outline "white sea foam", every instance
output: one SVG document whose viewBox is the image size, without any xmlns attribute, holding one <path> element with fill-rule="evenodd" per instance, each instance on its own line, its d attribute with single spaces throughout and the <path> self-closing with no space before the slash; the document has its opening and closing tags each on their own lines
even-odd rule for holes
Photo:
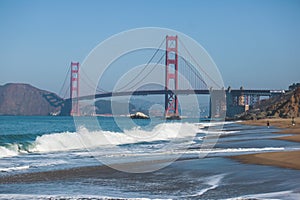
<svg viewBox="0 0 300 200">
<path fill-rule="evenodd" d="M 285 149 L 284 147 L 266 147 L 262 148 L 236 148 L 220 149 L 213 149 L 213 152 L 251 152 L 268 151 L 281 151 Z"/>
<path fill-rule="evenodd" d="M 108 196 L 89 195 L 48 195 L 30 194 L 0 194 L 0 199 L 10 199 L 19 200 L 28 199 L 37 200 L 41 200 L 58 199 L 56 200 L 63 199 L 93 199 L 106 200 L 110 199 L 131 200 L 148 200 L 148 198 L 127 198 Z M 159 200 L 161 199 L 156 199 Z"/>
<path fill-rule="evenodd" d="M 7 147 L 1 146 L 0 147 L 0 158 L 8 157 L 17 156 L 19 154 L 18 147 L 16 144 L 13 144 Z"/>
<path fill-rule="evenodd" d="M 286 149 L 283 147 L 265 147 L 263 148 L 228 148 L 220 149 L 222 148 L 208 149 L 199 149 L 191 150 L 190 152 L 194 151 L 200 153 L 231 153 L 248 152 L 259 152 L 276 151 L 282 151 Z"/>
<path fill-rule="evenodd" d="M 0 172 L 4 172 L 21 171 L 26 170 L 32 168 L 37 168 L 51 166 L 55 166 L 68 163 L 67 161 L 63 160 L 51 160 L 43 159 L 42 163 L 39 159 L 39 161 L 21 161 L 20 163 L 16 164 L 18 166 L 12 166 L 12 164 L 10 163 L 1 163 L 0 170 Z"/>
<path fill-rule="evenodd" d="M 37 137 L 35 141 L 25 151 L 21 149 L 15 143 L 7 147 L 0 146 L 0 158 L 5 157 L 10 157 L 19 155 L 20 151 L 24 153 L 28 152 L 43 153 L 74 150 L 110 146 L 125 144 L 131 144 L 141 142 L 148 142 L 164 140 L 169 140 L 181 138 L 187 138 L 188 140 L 196 135 L 196 133 L 212 134 L 206 130 L 198 130 L 198 128 L 195 124 L 183 123 L 164 123 L 156 126 L 150 131 L 143 130 L 137 127 L 129 130 L 125 130 L 124 133 L 107 131 L 89 131 L 85 128 L 81 128 L 78 132 L 68 132 L 47 134 Z M 266 147 L 264 148 L 239 148 L 217 149 L 199 149 L 192 150 L 182 153 L 192 153 L 196 151 L 199 153 L 219 153 L 248 152 L 271 151 L 281 151 L 285 149 L 281 147 Z M 192 139 L 190 142 L 182 141 L 178 144 L 182 149 L 182 144 L 186 144 L 185 146 L 189 146 L 188 144 L 192 144 Z M 231 134 L 237 131 L 221 131 L 221 134 Z M 201 137 L 196 138 L 200 140 L 203 139 L 202 135 Z M 164 153 L 170 153 L 169 151 Z"/>
<path fill-rule="evenodd" d="M 121 157 L 119 156 L 126 157 L 132 157 L 139 156 L 144 158 L 154 156 L 162 156 L 167 155 L 171 156 L 178 155 L 189 155 L 200 154 L 198 155 L 205 154 L 223 154 L 244 153 L 265 152 L 281 151 L 286 149 L 282 147 L 276 147 L 256 148 L 242 148 L 216 149 L 200 149 L 200 146 L 199 149 L 193 149 L 185 150 L 187 149 L 181 150 L 183 149 L 177 150 L 167 150 L 153 153 L 153 152 L 136 151 L 133 153 L 130 151 L 123 150 L 121 156 L 118 151 L 115 155 L 114 152 L 93 152 L 92 154 L 95 156 L 116 157 Z"/>
<path fill-rule="evenodd" d="M 38 167 L 54 166 L 62 164 L 65 164 L 69 162 L 62 160 L 48 160 L 48 161 L 44 159 L 42 163 L 38 162 L 40 163 L 36 163 L 32 164 L 33 165 L 29 167 L 39 168 Z"/>
<path fill-rule="evenodd" d="M 28 165 L 24 165 L 26 166 L 18 166 L 14 167 L 0 168 L 0 172 L 7 172 L 16 171 L 29 169 L 31 167 Z"/>
<path fill-rule="evenodd" d="M 236 133 L 238 133 L 241 131 L 231 131 L 215 130 L 200 130 L 202 129 L 198 130 L 198 133 L 203 133 L 213 135 L 228 135 Z"/>
<path fill-rule="evenodd" d="M 198 192 L 195 194 L 189 195 L 189 197 L 198 197 L 202 196 L 202 195 L 210 190 L 216 189 L 220 184 L 222 180 L 226 175 L 227 174 L 219 174 L 217 175 L 216 175 L 205 178 L 205 180 L 204 184 L 209 186 L 209 187 L 202 189 Z"/>
<path fill-rule="evenodd" d="M 226 199 L 229 200 L 237 200 L 252 199 L 256 199 L 273 200 L 279 200 L 284 199 L 295 200 L 299 200 L 300 198 L 300 193 L 296 193 L 292 191 L 288 190 L 290 191 L 283 191 L 267 193 L 258 194 L 246 195 L 238 197 L 230 198 Z"/>
<path fill-rule="evenodd" d="M 223 121 L 219 121 L 221 122 L 204 122 L 194 123 L 200 127 L 209 127 L 218 126 L 222 126 L 226 124 L 232 124 L 237 122 L 233 121 L 225 121 L 227 122 Z"/>
<path fill-rule="evenodd" d="M 88 148 L 89 149 L 100 147 L 110 147 L 125 144 L 132 144 L 142 142 L 150 142 L 164 140 L 172 140 L 186 138 L 179 143 L 175 143 L 179 149 L 183 149 L 193 143 L 193 139 L 197 133 L 212 134 L 216 133 L 225 134 L 232 134 L 238 131 L 227 131 L 213 132 L 205 130 L 199 130 L 197 124 L 185 123 L 164 123 L 156 126 L 151 131 L 145 131 L 138 127 L 129 130 L 125 130 L 124 133 L 108 131 L 90 131 L 85 128 L 81 128 L 78 132 L 67 132 L 47 134 L 37 137 L 35 141 L 25 149 L 20 149 L 17 144 L 12 144 L 9 146 L 0 146 L 0 158 L 16 156 L 22 154 L 30 152 L 37 153 L 45 153 L 61 151 L 79 150 Z M 200 149 L 200 153 L 208 152 L 206 153 L 246 152 L 271 151 L 277 151 L 284 150 L 284 148 L 278 147 L 267 147 L 265 148 L 252 148 L 218 149 L 208 149 L 210 150 Z M 198 136 L 197 139 L 202 140 L 204 136 Z M 165 145 L 161 144 L 158 148 Z M 199 152 L 199 149 L 194 150 Z M 193 153 L 193 150 L 188 151 Z M 156 145 L 150 145 L 151 147 Z M 136 148 L 135 151 L 139 151 Z M 164 153 L 170 153 L 169 151 Z"/>
<path fill-rule="evenodd" d="M 79 149 L 100 147 L 101 146 L 108 146 L 126 144 L 131 144 L 141 142 L 147 142 L 163 140 L 168 140 L 180 138 L 193 137 L 197 134 L 197 127 L 192 124 L 184 123 L 163 123 L 165 124 L 160 124 L 155 127 L 150 131 L 146 131 L 139 128 L 135 128 L 130 130 L 125 130 L 124 133 L 107 131 L 89 131 L 85 128 L 81 128 L 78 132 L 73 133 L 69 132 L 49 134 L 44 135 L 37 137 L 33 144 L 28 150 L 31 152 L 44 152 L 65 151 Z"/>
</svg>

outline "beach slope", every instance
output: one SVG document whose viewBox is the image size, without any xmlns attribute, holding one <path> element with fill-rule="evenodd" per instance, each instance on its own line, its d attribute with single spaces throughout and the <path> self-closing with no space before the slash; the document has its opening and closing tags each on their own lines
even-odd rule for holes
<svg viewBox="0 0 300 200">
<path fill-rule="evenodd" d="M 253 154 L 234 156 L 229 157 L 235 159 L 243 163 L 251 164 L 268 165 L 293 169 L 300 170 L 300 151 L 286 151 L 282 152 L 272 152 Z M 272 119 L 252 120 L 241 122 L 241 124 L 250 125 L 263 126 L 267 126 L 268 122 L 270 126 L 274 126 L 282 129 L 276 133 L 289 134 L 289 136 L 284 136 L 276 139 L 286 140 L 294 142 L 300 142 L 300 118 L 295 118 L 295 125 L 292 125 L 292 119 Z"/>
</svg>

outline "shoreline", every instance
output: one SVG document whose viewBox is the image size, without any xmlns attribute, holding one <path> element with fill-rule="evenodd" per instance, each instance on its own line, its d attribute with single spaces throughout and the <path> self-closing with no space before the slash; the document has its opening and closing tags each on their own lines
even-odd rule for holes
<svg viewBox="0 0 300 200">
<path fill-rule="evenodd" d="M 98 166 L 90 166 L 74 168 L 49 171 L 23 173 L 14 175 L 4 176 L 0 176 L 0 184 L 21 183 L 26 183 L 50 181 L 63 180 L 69 180 L 93 177 L 112 179 L 111 178 L 127 177 L 128 173 L 119 171 L 104 165 L 100 165 Z M 247 164 L 265 165 L 286 168 L 291 169 L 300 170 L 300 150 L 295 151 L 269 152 L 225 157 Z M 285 119 L 267 119 L 261 120 L 237 122 L 246 125 L 266 126 L 268 120 L 269 120 L 270 126 L 282 128 L 272 134 L 287 134 L 289 135 L 278 138 L 273 138 L 275 139 L 286 140 L 296 142 L 300 142 L 300 118 L 296 118 L 296 126 L 291 126 L 291 120 Z M 133 163 L 114 164 L 117 165 L 124 165 L 125 168 L 131 169 L 133 165 L 136 167 L 142 167 L 161 164 L 170 160 L 157 160 L 153 161 L 148 161 Z M 198 158 L 180 158 L 176 161 L 192 160 Z"/>
<path fill-rule="evenodd" d="M 295 151 L 273 152 L 260 153 L 243 155 L 228 157 L 230 158 L 246 164 L 250 164 L 265 165 L 286 168 L 291 169 L 300 170 L 300 149 Z M 267 122 L 269 121 L 269 125 L 282 129 L 277 132 L 274 132 L 274 134 L 289 134 L 288 136 L 284 136 L 277 138 L 273 139 L 295 142 L 300 142 L 300 117 L 294 119 L 296 123 L 293 127 L 291 119 L 271 119 L 251 120 L 247 121 L 239 122 L 240 124 L 256 126 L 267 126 Z"/>
</svg>

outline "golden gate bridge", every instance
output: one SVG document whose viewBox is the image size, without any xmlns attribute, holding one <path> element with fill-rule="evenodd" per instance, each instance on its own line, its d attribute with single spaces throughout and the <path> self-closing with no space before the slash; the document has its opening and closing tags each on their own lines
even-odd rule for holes
<svg viewBox="0 0 300 200">
<path fill-rule="evenodd" d="M 88 76 L 80 66 L 80 62 L 72 62 L 66 76 L 62 87 L 59 94 L 64 97 L 64 101 L 59 101 L 56 105 L 66 108 L 71 116 L 81 116 L 79 104 L 80 101 L 97 99 L 110 97 L 129 96 L 164 95 L 164 117 L 169 118 L 179 119 L 180 115 L 178 97 L 181 95 L 210 95 L 210 117 L 220 115 L 221 111 L 230 117 L 245 111 L 247 106 L 251 106 L 258 102 L 262 96 L 269 97 L 273 95 L 284 93 L 286 91 L 278 90 L 270 90 L 248 89 L 231 89 L 230 87 L 226 89 L 216 82 L 204 68 L 199 64 L 186 47 L 177 36 L 166 36 L 160 44 L 145 66 L 133 77 L 132 77 L 128 83 L 124 84 L 116 90 L 110 91 L 102 88 L 97 84 L 96 94 L 86 95 L 81 96 L 80 81 L 85 81 L 87 85 L 95 85 L 89 80 Z M 156 69 L 158 65 L 164 65 L 164 87 L 159 89 L 155 88 L 150 88 L 144 89 L 142 88 L 136 89 L 137 86 Z M 179 45 L 190 56 L 188 59 L 180 56 L 178 52 Z M 209 88 L 204 80 L 203 76 L 208 80 L 214 84 L 216 88 Z M 56 101 L 54 97 L 48 96 L 48 100 L 52 103 Z M 165 51 L 161 53 L 161 46 L 165 43 Z M 196 65 L 191 64 L 187 59 L 195 61 Z M 156 57 L 158 57 L 156 63 L 151 65 Z M 80 76 L 85 76 L 85 78 L 80 78 Z M 213 96 L 218 96 L 218 98 L 213 98 Z"/>
</svg>

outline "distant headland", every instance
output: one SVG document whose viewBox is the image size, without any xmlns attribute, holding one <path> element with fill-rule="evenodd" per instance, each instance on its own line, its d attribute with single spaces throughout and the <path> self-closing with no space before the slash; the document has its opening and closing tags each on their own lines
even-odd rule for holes
<svg viewBox="0 0 300 200">
<path fill-rule="evenodd" d="M 63 99 L 54 93 L 44 90 L 39 89 L 28 84 L 18 83 L 8 83 L 0 87 L 0 115 L 19 115 L 24 116 L 26 115 L 33 116 L 31 115 L 44 116 L 61 112 L 60 111 L 60 107 L 57 104 L 53 103 L 49 100 L 49 97 L 55 98 L 59 101 L 63 101 Z"/>
<path fill-rule="evenodd" d="M 5 116 L 9 115 L 14 116 L 42 116 L 57 115 L 66 116 L 70 115 L 70 103 L 56 94 L 48 91 L 39 89 L 29 84 L 19 83 L 9 83 L 2 86 L 0 84 L 0 115 Z M 111 102 L 107 100 L 99 100 L 95 102 L 96 114 L 103 115 L 109 115 L 112 113 Z M 124 113 L 128 112 L 125 108 L 127 108 L 127 104 L 120 102 L 114 102 L 114 106 L 118 109 L 117 114 L 121 115 Z M 129 112 L 130 112 L 133 113 L 137 111 L 136 107 L 130 103 L 129 107 Z M 91 107 L 87 105 L 84 109 L 88 116 L 89 111 Z M 145 104 L 149 106 L 149 102 L 143 102 L 144 106 Z M 140 110 L 144 112 L 146 111 Z"/>
</svg>

